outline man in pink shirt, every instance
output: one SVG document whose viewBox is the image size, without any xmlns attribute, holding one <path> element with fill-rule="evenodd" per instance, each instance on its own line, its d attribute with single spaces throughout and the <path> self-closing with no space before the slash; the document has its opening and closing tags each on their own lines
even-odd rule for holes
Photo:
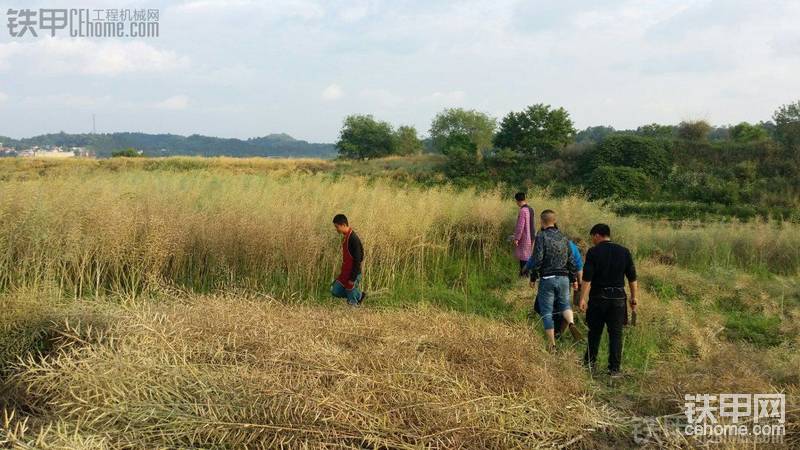
<svg viewBox="0 0 800 450">
<path fill-rule="evenodd" d="M 533 239 L 535 237 L 534 212 L 527 202 L 525 193 L 519 192 L 514 196 L 519 209 L 517 221 L 513 238 L 513 242 L 515 249 L 515 256 L 519 263 L 520 269 L 524 268 L 532 253 Z"/>
</svg>

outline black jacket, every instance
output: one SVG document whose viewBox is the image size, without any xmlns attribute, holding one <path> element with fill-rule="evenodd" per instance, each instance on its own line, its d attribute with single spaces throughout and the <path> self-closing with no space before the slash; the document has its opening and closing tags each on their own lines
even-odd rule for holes
<svg viewBox="0 0 800 450">
<path fill-rule="evenodd" d="M 525 270 L 530 272 L 530 279 L 535 282 L 537 278 L 551 276 L 568 276 L 571 282 L 577 281 L 577 269 L 569 245 L 568 239 L 555 227 L 550 227 L 541 231 L 536 235 L 532 256 L 526 265 Z"/>
<path fill-rule="evenodd" d="M 353 264 L 351 272 L 349 276 L 349 281 L 355 281 L 357 277 L 362 271 L 362 265 L 364 254 L 363 247 L 359 237 L 354 231 L 352 231 L 348 240 L 348 250 L 353 259 Z"/>
</svg>

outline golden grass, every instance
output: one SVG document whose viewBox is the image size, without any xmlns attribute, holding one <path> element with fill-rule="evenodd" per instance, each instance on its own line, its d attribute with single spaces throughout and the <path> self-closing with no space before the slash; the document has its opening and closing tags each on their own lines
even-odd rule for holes
<svg viewBox="0 0 800 450">
<path fill-rule="evenodd" d="M 516 207 L 502 193 L 406 186 L 389 179 L 340 175 L 341 162 L 173 158 L 162 160 L 70 161 L 0 161 L 0 283 L 2 375 L 15 374 L 0 389 L 0 407 L 7 409 L 0 438 L 22 448 L 134 448 L 239 446 L 436 448 L 591 447 L 631 445 L 629 425 L 632 416 L 675 414 L 686 392 L 786 392 L 790 398 L 787 442 L 798 443 L 797 390 L 798 383 L 800 230 L 790 223 L 672 224 L 618 217 L 578 197 L 554 198 L 532 192 L 532 206 L 558 210 L 562 230 L 583 236 L 596 221 L 610 223 L 616 238 L 637 253 L 643 291 L 640 326 L 627 332 L 624 363 L 635 375 L 618 388 L 590 378 L 578 366 L 579 347 L 555 356 L 544 354 L 540 333 L 515 320 L 520 309 L 528 306 L 534 291 L 503 287 L 496 290 L 510 304 L 504 323 L 409 304 L 404 287 L 430 284 L 446 294 L 464 289 L 480 271 L 505 271 L 511 251 L 504 239 L 512 229 Z M 374 293 L 367 309 L 355 311 L 315 306 L 297 300 L 323 297 L 339 263 L 339 240 L 329 221 L 336 212 L 346 212 L 366 246 L 365 285 Z M 778 317 L 779 344 L 763 347 L 724 338 L 726 301 L 741 309 L 736 317 Z M 392 170 L 405 160 L 370 161 L 379 170 Z M 393 293 L 407 309 L 386 309 L 386 293 Z M 678 439 L 669 445 L 686 447 L 694 444 Z"/>
<path fill-rule="evenodd" d="M 56 287 L 68 295 L 80 296 L 110 293 L 137 294 L 168 284 L 204 291 L 237 287 L 271 291 L 275 295 L 305 298 L 325 292 L 338 264 L 337 238 L 330 224 L 333 214 L 346 212 L 366 246 L 365 286 L 370 290 L 387 291 L 411 284 L 465 285 L 468 269 L 454 279 L 443 279 L 442 267 L 450 265 L 479 271 L 511 252 L 503 238 L 511 232 L 516 207 L 498 192 L 457 191 L 450 187 L 398 189 L 392 181 L 296 172 L 298 166 L 331 162 L 172 158 L 163 160 L 49 161 L 0 162 L 0 173 L 20 172 L 0 184 L 0 289 Z M 631 247 L 640 258 L 664 253 L 686 267 L 734 267 L 794 275 L 800 270 L 800 228 L 787 223 L 710 224 L 706 226 L 660 224 L 615 216 L 578 197 L 554 199 L 533 194 L 531 202 L 538 211 L 549 207 L 559 213 L 561 227 L 571 235 L 584 236 L 594 222 L 610 223 L 616 239 Z M 243 168 L 274 166 L 272 171 L 229 173 L 227 165 Z M 195 168 L 171 172 L 164 167 L 187 165 Z M 147 170 L 147 164 L 160 164 L 161 170 Z"/>
<path fill-rule="evenodd" d="M 502 227 L 507 218 L 503 202 L 495 195 L 441 189 L 398 191 L 387 184 L 356 178 L 338 182 L 320 175 L 265 176 L 239 175 L 233 178 L 205 172 L 168 174 L 136 171 L 113 174 L 99 173 L 83 177 L 66 176 L 0 184 L 0 288 L 53 284 L 76 296 L 100 292 L 137 292 L 158 284 L 180 284 L 197 290 L 239 286 L 258 288 L 269 286 L 287 293 L 315 291 L 329 284 L 340 258 L 331 219 L 338 212 L 346 212 L 366 244 L 367 287 L 378 289 L 390 287 L 402 279 L 436 277 L 434 268 L 449 256 L 467 255 L 481 265 L 497 251 Z"/>
<path fill-rule="evenodd" d="M 587 448 L 603 443 L 599 430 L 614 434 L 622 420 L 613 410 L 599 405 L 585 389 L 585 377 L 577 363 L 543 352 L 538 335 L 524 328 L 427 308 L 398 311 L 349 310 L 299 306 L 291 307 L 262 298 L 247 299 L 204 297 L 165 307 L 140 308 L 123 312 L 113 326 L 98 335 L 76 326 L 65 326 L 57 350 L 43 360 L 31 358 L 22 363 L 12 383 L 27 396 L 27 405 L 37 416 L 57 418 L 75 436 L 101 436 L 113 448 L 209 447 L 224 443 L 225 447 L 360 448 L 523 448 L 571 445 Z M 21 432 L 13 419 L 6 427 L 6 438 L 35 442 L 38 431 Z M 41 442 L 57 442 L 54 428 L 43 428 Z"/>
</svg>

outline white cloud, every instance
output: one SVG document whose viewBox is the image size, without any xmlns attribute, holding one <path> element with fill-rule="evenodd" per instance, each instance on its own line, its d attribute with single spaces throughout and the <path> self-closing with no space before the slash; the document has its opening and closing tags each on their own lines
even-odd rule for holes
<svg viewBox="0 0 800 450">
<path fill-rule="evenodd" d="M 144 42 L 132 41 L 99 41 L 83 39 L 40 38 L 33 42 L 0 44 L 0 68 L 7 68 L 11 57 L 16 57 L 15 64 L 24 69 L 27 68 L 41 74 L 73 74 L 111 76 L 127 73 L 149 73 L 166 72 L 187 67 L 190 60 L 170 50 L 161 50 Z"/>
<path fill-rule="evenodd" d="M 12 57 L 19 53 L 21 48 L 21 44 L 17 42 L 8 43 L 0 44 L 0 70 L 7 68 Z"/>
<path fill-rule="evenodd" d="M 360 91 L 359 96 L 364 99 L 376 105 L 381 108 L 394 108 L 404 103 L 407 100 L 402 96 L 385 89 L 378 89 L 368 88 Z"/>
<path fill-rule="evenodd" d="M 182 110 L 187 108 L 189 104 L 189 98 L 184 95 L 177 95 L 168 98 L 162 101 L 156 103 L 154 106 L 159 109 L 172 110 Z"/>
<path fill-rule="evenodd" d="M 1 105 L 7 101 L 8 97 L 8 95 L 2 92 L 0 92 L 0 105 Z"/>
<path fill-rule="evenodd" d="M 334 83 L 328 86 L 322 91 L 321 96 L 323 100 L 328 101 L 334 101 L 339 99 L 344 96 L 344 91 L 338 84 Z"/>
<path fill-rule="evenodd" d="M 309 0 L 275 0 L 267 2 L 260 0 L 195 0 L 167 9 L 167 14 L 173 13 L 178 16 L 185 15 L 214 15 L 218 17 L 222 14 L 235 15 L 240 19 L 266 20 L 284 18 L 297 18 L 305 20 L 318 19 L 324 16 L 324 9 L 320 4 Z M 242 16 L 243 12 L 247 15 Z"/>
<path fill-rule="evenodd" d="M 356 22 L 366 17 L 373 8 L 372 2 L 368 1 L 359 1 L 361 2 L 356 2 L 340 9 L 338 14 L 339 18 L 346 22 Z"/>
<path fill-rule="evenodd" d="M 94 108 L 108 105 L 112 102 L 112 97 L 107 95 L 105 96 L 97 97 L 82 95 L 66 94 L 59 94 L 35 96 L 31 96 L 23 98 L 20 103 L 26 106 L 39 107 L 46 107 L 61 106 L 71 108 Z"/>
<path fill-rule="evenodd" d="M 448 105 L 459 104 L 464 100 L 465 94 L 463 91 L 457 90 L 456 91 L 440 92 L 435 92 L 427 96 L 422 98 L 422 102 L 430 102 L 436 104 Z"/>
</svg>

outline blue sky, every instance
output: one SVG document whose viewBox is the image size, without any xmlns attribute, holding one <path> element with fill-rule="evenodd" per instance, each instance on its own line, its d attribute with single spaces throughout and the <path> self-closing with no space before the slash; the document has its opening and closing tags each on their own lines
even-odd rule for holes
<svg viewBox="0 0 800 450">
<path fill-rule="evenodd" d="M 334 142 L 346 114 L 370 113 L 395 125 L 411 124 L 425 135 L 434 114 L 446 107 L 474 108 L 498 117 L 539 101 L 567 108 L 579 129 L 593 124 L 627 128 L 650 122 L 673 123 L 688 119 L 704 119 L 716 124 L 767 120 L 779 105 L 800 99 L 800 2 L 786 0 L 758 1 L 733 0 L 461 1 L 302 0 L 70 1 L 5 0 L 0 7 L 0 135 L 21 137 L 48 132 L 90 132 L 92 114 L 96 113 L 98 131 L 168 132 L 245 138 L 281 132 L 315 142 Z M 7 31 L 7 8 L 159 8 L 161 36 L 157 38 L 12 38 Z"/>
</svg>

